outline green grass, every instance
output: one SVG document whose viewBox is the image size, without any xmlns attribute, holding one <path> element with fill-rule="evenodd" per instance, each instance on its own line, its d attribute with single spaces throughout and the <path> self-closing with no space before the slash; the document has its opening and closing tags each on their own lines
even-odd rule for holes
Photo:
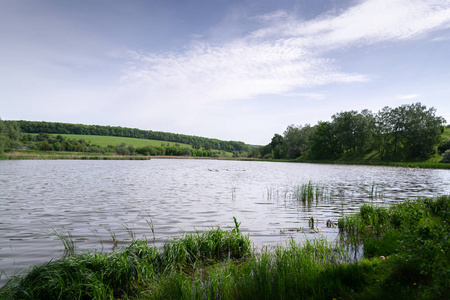
<svg viewBox="0 0 450 300">
<path fill-rule="evenodd" d="M 83 139 L 88 142 L 92 144 L 97 145 L 104 147 L 111 145 L 115 146 L 124 143 L 128 145 L 133 145 L 134 147 L 151 146 L 161 146 L 162 142 L 166 146 L 168 143 L 171 146 L 179 145 L 181 147 L 185 147 L 192 148 L 191 145 L 180 143 L 169 142 L 157 140 L 142 139 L 136 138 L 121 137 L 109 136 L 83 135 L 67 134 L 60 134 L 69 139 L 77 139 L 75 140 Z"/>
<path fill-rule="evenodd" d="M 63 258 L 31 269 L 24 277 L 12 277 L 0 291 L 0 299 L 397 299 L 447 299 L 450 292 L 449 265 L 449 251 L 450 231 L 448 226 L 450 201 L 450 195 L 433 198 L 426 198 L 387 207 L 363 205 L 358 214 L 347 216 L 340 221 L 341 238 L 338 244 L 333 244 L 323 239 L 316 239 L 299 244 L 291 240 L 288 244 L 260 250 L 252 249 L 249 239 L 240 232 L 239 223 L 235 220 L 235 228 L 226 232 L 216 227 L 202 233 L 188 234 L 167 243 L 159 249 L 143 240 L 133 240 L 129 246 L 109 254 L 101 253 L 73 254 L 69 235 L 59 234 L 64 244 L 69 250 Z M 349 250 L 358 245 L 363 245 L 364 256 L 355 261 Z"/>
<path fill-rule="evenodd" d="M 389 265 L 391 269 L 390 274 L 384 283 L 386 285 L 392 285 L 395 281 L 407 283 L 414 286 L 418 285 L 418 296 L 428 299 L 429 295 L 433 295 L 438 299 L 450 293 L 449 263 L 450 249 L 450 196 L 441 196 L 434 199 L 426 198 L 415 201 L 409 201 L 388 207 L 377 207 L 367 204 L 362 206 L 358 215 L 347 216 L 339 221 L 339 229 L 344 233 L 343 240 L 346 244 L 355 245 L 362 243 L 366 257 L 387 256 L 392 255 L 392 261 Z"/>
<path fill-rule="evenodd" d="M 113 153 L 106 153 L 102 154 L 98 153 L 80 152 L 66 152 L 44 151 L 27 150 L 25 151 L 19 151 L 11 153 L 0 154 L 0 160 L 58 160 L 60 159 L 65 160 L 69 159 L 82 160 L 147 160 L 151 159 L 150 157 L 140 156 L 141 155 L 129 156 L 120 156 Z"/>
<path fill-rule="evenodd" d="M 441 140 L 442 140 L 446 138 L 450 137 L 450 128 L 448 128 L 446 127 L 444 131 L 441 135 Z"/>
</svg>

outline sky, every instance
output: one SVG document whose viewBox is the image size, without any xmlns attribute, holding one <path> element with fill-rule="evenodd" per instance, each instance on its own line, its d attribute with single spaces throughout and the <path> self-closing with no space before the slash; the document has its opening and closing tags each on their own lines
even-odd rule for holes
<svg viewBox="0 0 450 300">
<path fill-rule="evenodd" d="M 275 133 L 282 134 L 288 125 L 314 125 L 321 121 L 330 121 L 333 114 L 343 111 L 368 109 L 376 113 L 386 106 L 393 107 L 420 102 L 428 107 L 436 107 L 436 115 L 444 117 L 450 124 L 450 1 L 446 0 L 215 0 L 76 0 L 0 0 L 0 118 L 4 120 L 26 120 L 119 126 L 239 141 L 256 145 L 267 145 Z"/>
</svg>

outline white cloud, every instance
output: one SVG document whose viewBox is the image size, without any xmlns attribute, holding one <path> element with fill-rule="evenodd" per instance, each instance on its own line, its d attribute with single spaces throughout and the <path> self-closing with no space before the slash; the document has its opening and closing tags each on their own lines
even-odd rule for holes
<svg viewBox="0 0 450 300">
<path fill-rule="evenodd" d="M 317 93 L 306 93 L 292 92 L 282 93 L 283 96 L 292 97 L 298 97 L 311 99 L 318 100 L 322 100 L 326 98 L 326 96 L 325 94 Z"/>
<path fill-rule="evenodd" d="M 402 95 L 397 97 L 397 99 L 404 100 L 408 100 L 415 99 L 419 98 L 419 95 L 417 94 L 409 94 L 405 95 Z"/>
<path fill-rule="evenodd" d="M 183 53 L 133 53 L 134 65 L 123 77 L 124 83 L 146 90 L 148 95 L 154 99 L 203 103 L 226 100 L 250 98 L 258 95 L 287 93 L 295 89 L 325 85 L 333 83 L 348 83 L 369 81 L 369 76 L 339 70 L 338 62 L 325 56 L 325 51 L 359 45 L 366 45 L 386 41 L 406 40 L 431 31 L 450 27 L 450 1 L 370 0 L 339 13 L 327 14 L 309 21 L 296 20 L 294 16 L 284 11 L 279 11 L 256 18 L 266 26 L 243 37 L 221 44 L 196 41 Z"/>
</svg>

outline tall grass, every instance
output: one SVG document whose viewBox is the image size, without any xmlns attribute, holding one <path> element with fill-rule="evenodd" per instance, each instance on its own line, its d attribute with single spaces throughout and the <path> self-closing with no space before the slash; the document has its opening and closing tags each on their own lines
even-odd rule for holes
<svg viewBox="0 0 450 300">
<path fill-rule="evenodd" d="M 0 291 L 0 299 L 232 299 L 447 299 L 450 293 L 449 266 L 450 231 L 448 223 L 449 218 L 450 196 L 442 196 L 434 199 L 426 198 L 387 207 L 378 207 L 366 204 L 362 206 L 358 214 L 344 217 L 339 223 L 341 237 L 335 245 L 321 238 L 297 244 L 292 238 L 288 244 L 260 250 L 252 249 L 249 237 L 242 234 L 239 229 L 240 223 L 235 219 L 235 228 L 224 232 L 219 227 L 174 239 L 159 249 L 148 244 L 146 240 L 133 240 L 130 245 L 111 253 L 88 253 L 65 256 L 61 259 L 33 268 L 23 277 L 12 277 Z M 352 245 L 362 244 L 365 255 L 355 262 L 348 251 Z M 71 237 L 63 234 L 63 241 Z"/>
<path fill-rule="evenodd" d="M 72 235 L 70 231 L 67 231 L 67 233 L 61 231 L 53 230 L 53 235 L 57 236 L 61 241 L 63 244 L 64 248 L 64 252 L 63 257 L 75 255 L 76 248 Z"/>
<path fill-rule="evenodd" d="M 293 200 L 301 202 L 304 204 L 311 204 L 314 200 L 317 201 L 327 200 L 331 197 L 328 189 L 320 185 L 316 185 L 310 181 L 308 183 L 295 186 L 294 188 L 290 189 L 287 188 L 280 192 L 280 191 L 273 188 L 267 188 L 266 196 L 267 200 L 284 200 Z"/>
<path fill-rule="evenodd" d="M 238 264 L 230 262 L 220 265 L 215 265 L 193 277 L 189 277 L 182 274 L 172 274 L 166 278 L 163 285 L 157 283 L 150 289 L 146 295 L 149 299 L 332 299 L 340 296 L 351 295 L 352 291 L 364 287 L 365 278 L 371 276 L 363 274 L 365 262 L 359 265 L 349 265 L 342 263 L 345 256 L 341 251 L 323 239 L 308 242 L 303 245 L 291 241 L 287 246 L 279 246 L 272 250 L 264 250 L 253 256 L 244 263 Z"/>
<path fill-rule="evenodd" d="M 70 236 L 58 233 L 71 255 L 64 255 L 62 259 L 31 268 L 27 275 L 22 277 L 12 277 L 0 291 L 0 299 L 110 299 L 127 295 L 127 297 L 138 296 L 140 288 L 159 278 L 167 276 L 174 272 L 191 272 L 201 266 L 228 260 L 239 260 L 251 255 L 251 245 L 248 237 L 234 231 L 226 231 L 216 228 L 202 233 L 188 234 L 179 239 L 175 239 L 168 243 L 160 250 L 153 246 L 148 245 L 146 240 L 133 240 L 130 245 L 125 248 L 108 254 L 104 253 L 87 253 L 74 255 Z"/>
<path fill-rule="evenodd" d="M 450 196 L 441 196 L 436 198 L 423 198 L 416 201 L 409 201 L 388 207 L 378 207 L 366 204 L 361 207 L 359 214 L 344 217 L 340 220 L 338 225 L 342 234 L 342 242 L 351 245 L 362 244 L 365 257 L 387 256 L 393 255 L 395 262 L 391 275 L 397 280 L 403 281 L 409 279 L 414 281 L 414 285 L 421 283 L 433 294 L 442 296 L 450 294 L 449 264 L 450 254 L 450 228 L 449 224 L 450 216 Z"/>
</svg>

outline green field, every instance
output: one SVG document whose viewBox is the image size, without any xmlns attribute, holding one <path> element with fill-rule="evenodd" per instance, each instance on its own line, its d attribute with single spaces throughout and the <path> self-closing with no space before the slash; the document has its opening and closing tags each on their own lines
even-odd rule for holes
<svg viewBox="0 0 450 300">
<path fill-rule="evenodd" d="M 158 140 L 154 140 L 134 138 L 123 137 L 107 136 L 85 135 L 67 134 L 59 134 L 69 139 L 77 139 L 75 140 L 83 139 L 87 142 L 104 147 L 111 145 L 115 146 L 124 143 L 128 145 L 133 145 L 134 147 L 151 146 L 161 146 L 162 142 L 165 147 L 168 143 L 171 146 L 179 145 L 177 146 L 192 148 L 191 145 L 180 143 L 162 141 Z M 58 134 L 52 134 L 55 136 Z"/>
<path fill-rule="evenodd" d="M 450 137 L 450 128 L 447 128 L 447 126 L 441 136 L 442 140 L 443 139 Z"/>
</svg>

